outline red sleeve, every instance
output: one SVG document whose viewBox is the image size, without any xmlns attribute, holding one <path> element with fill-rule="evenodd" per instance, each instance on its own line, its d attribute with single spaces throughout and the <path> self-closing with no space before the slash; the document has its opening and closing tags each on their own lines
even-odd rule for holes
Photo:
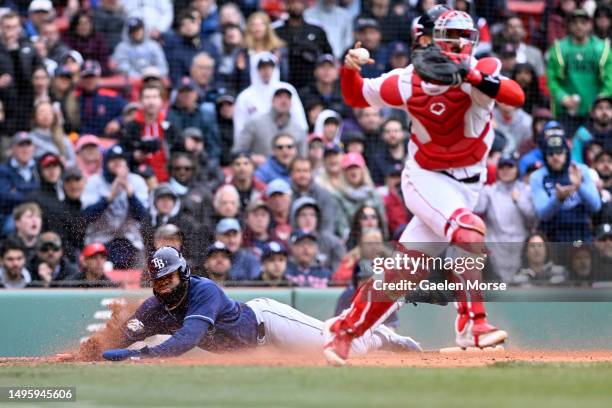
<svg viewBox="0 0 612 408">
<path fill-rule="evenodd" d="M 351 107 L 362 108 L 370 106 L 364 97 L 362 91 L 364 82 L 358 71 L 346 68 L 343 66 L 340 73 L 341 79 L 341 90 L 345 103 Z"/>
<path fill-rule="evenodd" d="M 519 107 L 523 105 L 525 100 L 525 96 L 523 91 L 519 84 L 515 81 L 510 79 L 504 78 L 500 78 L 500 87 L 497 95 L 495 98 L 496 101 L 502 103 L 515 107 Z"/>
</svg>

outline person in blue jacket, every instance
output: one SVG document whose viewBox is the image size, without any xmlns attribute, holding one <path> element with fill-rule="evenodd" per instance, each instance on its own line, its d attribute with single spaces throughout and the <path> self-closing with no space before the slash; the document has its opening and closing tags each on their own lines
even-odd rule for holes
<svg viewBox="0 0 612 408">
<path fill-rule="evenodd" d="M 565 132 L 562 126 L 558 121 L 550 121 L 546 122 L 541 133 L 537 139 L 538 146 L 521 157 L 519 163 L 519 172 L 521 179 L 531 169 L 537 169 L 543 166 L 544 162 L 544 157 L 543 152 L 547 139 L 552 136 L 557 136 L 566 137 Z"/>
<path fill-rule="evenodd" d="M 570 151 L 567 141 L 563 136 L 556 135 L 548 138 L 544 146 L 543 153 L 545 158 L 544 166 L 533 173 L 530 178 L 532 197 L 537 217 L 540 221 L 540 226 L 551 242 L 559 242 L 590 241 L 592 236 L 590 216 L 601 208 L 601 198 L 586 166 L 572 162 L 570 158 Z"/>
</svg>

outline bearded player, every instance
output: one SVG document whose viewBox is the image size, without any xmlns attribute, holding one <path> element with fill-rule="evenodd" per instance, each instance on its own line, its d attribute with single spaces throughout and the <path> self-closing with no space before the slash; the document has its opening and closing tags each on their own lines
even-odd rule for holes
<svg viewBox="0 0 612 408">
<path fill-rule="evenodd" d="M 414 216 L 402 234 L 398 250 L 405 256 L 425 258 L 439 256 L 449 245 L 469 256 L 483 256 L 484 250 L 485 224 L 472 212 L 486 176 L 486 158 L 494 138 L 491 119 L 495 101 L 518 107 L 524 103 L 524 94 L 516 82 L 500 76 L 501 62 L 495 58 L 474 59 L 471 54 L 477 44 L 478 33 L 468 13 L 443 9 L 433 22 L 432 45 L 413 50 L 413 63 L 406 68 L 394 70 L 378 78 L 365 79 L 360 76 L 360 66 L 374 61 L 364 61 L 361 53 L 354 49 L 347 53 L 341 73 L 341 89 L 346 103 L 353 107 L 388 107 L 406 110 L 412 119 L 408 158 L 402 174 L 402 191 L 407 207 Z M 341 316 L 326 321 L 324 355 L 330 363 L 340 365 L 346 362 L 352 341 L 380 322 L 400 303 L 395 303 L 407 292 L 381 293 L 370 280 L 358 290 L 350 307 Z M 460 347 L 493 347 L 507 339 L 507 333 L 488 323 L 480 291 L 468 291 L 456 291 L 455 296 L 458 315 L 455 322 L 456 342 Z M 386 268 L 384 272 L 383 282 L 419 281 L 427 277 L 427 269 Z M 450 273 L 447 279 L 453 282 L 479 279 L 481 271 L 476 268 L 464 274 Z"/>
</svg>

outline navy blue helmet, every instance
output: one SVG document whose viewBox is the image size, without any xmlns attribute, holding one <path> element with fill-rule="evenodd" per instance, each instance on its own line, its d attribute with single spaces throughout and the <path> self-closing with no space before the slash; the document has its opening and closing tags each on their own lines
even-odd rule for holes
<svg viewBox="0 0 612 408">
<path fill-rule="evenodd" d="M 149 274 L 151 280 L 155 280 L 172 273 L 178 270 L 181 280 L 188 280 L 191 274 L 190 268 L 188 266 L 186 261 L 179 251 L 172 247 L 165 246 L 158 249 L 152 256 L 149 262 Z"/>
</svg>

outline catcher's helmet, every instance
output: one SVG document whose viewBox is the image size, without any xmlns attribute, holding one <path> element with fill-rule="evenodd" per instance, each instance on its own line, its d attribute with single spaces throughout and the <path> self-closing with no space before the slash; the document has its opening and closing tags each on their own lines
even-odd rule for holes
<svg viewBox="0 0 612 408">
<path fill-rule="evenodd" d="M 463 57 L 470 57 L 478 41 L 479 34 L 470 15 L 465 12 L 453 10 L 448 10 L 442 14 L 434 21 L 433 34 L 433 42 L 437 45 L 446 53 Z"/>
<path fill-rule="evenodd" d="M 445 12 L 451 10 L 445 5 L 435 5 L 422 15 L 418 19 L 416 24 L 414 36 L 417 41 L 423 35 L 431 37 L 433 34 L 434 23 L 437 19 L 441 15 Z"/>
<path fill-rule="evenodd" d="M 151 280 L 155 280 L 174 272 L 178 270 L 181 280 L 188 280 L 191 274 L 191 273 L 186 261 L 180 253 L 175 248 L 166 246 L 160 248 L 154 253 L 149 262 L 149 274 Z"/>
</svg>

